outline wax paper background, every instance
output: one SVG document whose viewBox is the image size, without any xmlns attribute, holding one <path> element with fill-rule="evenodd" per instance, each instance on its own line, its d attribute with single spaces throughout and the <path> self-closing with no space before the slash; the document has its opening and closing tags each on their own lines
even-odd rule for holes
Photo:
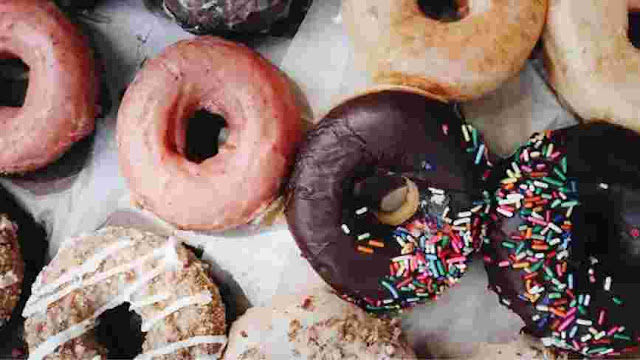
<svg viewBox="0 0 640 360">
<path fill-rule="evenodd" d="M 80 20 L 96 44 L 99 55 L 105 63 L 105 76 L 112 106 L 108 114 L 99 120 L 94 138 L 73 151 L 79 152 L 55 168 L 58 173 L 24 179 L 14 178 L 0 180 L 5 185 L 22 200 L 35 217 L 45 223 L 51 237 L 49 255 L 53 256 L 64 238 L 97 228 L 117 209 L 131 209 L 126 183 L 119 173 L 115 137 L 116 116 L 120 97 L 145 59 L 156 55 L 166 46 L 178 40 L 192 37 L 167 19 L 148 11 L 139 0 L 107 0 L 102 3 L 91 16 Z M 273 294 L 295 292 L 324 284 L 302 257 L 284 223 L 257 231 L 238 230 L 216 235 L 206 235 L 182 231 L 175 232 L 195 246 L 204 247 L 204 259 L 211 263 L 217 278 L 232 295 L 236 313 L 242 313 L 247 306 L 268 304 Z M 340 0 L 315 0 L 294 39 L 268 38 L 252 45 L 286 73 L 304 96 L 306 121 L 316 119 L 342 98 L 371 86 L 366 76 L 355 63 L 356 57 L 343 29 L 340 13 Z M 427 304 L 405 312 L 402 317 L 407 336 L 421 356 L 435 355 L 448 358 L 469 354 L 478 341 L 503 342 L 516 337 L 522 323 L 517 317 L 498 304 L 497 296 L 486 290 L 487 282 L 481 259 L 477 257 L 461 283 L 449 291 L 436 303 Z M 481 99 L 462 105 L 467 118 L 481 130 L 491 150 L 502 155 L 509 154 L 534 131 L 567 126 L 577 121 L 560 107 L 539 74 L 540 64 L 531 60 L 520 75 L 509 82 L 496 92 Z M 153 215 L 142 213 L 152 220 Z M 166 231 L 173 232 L 170 227 L 165 226 Z"/>
</svg>

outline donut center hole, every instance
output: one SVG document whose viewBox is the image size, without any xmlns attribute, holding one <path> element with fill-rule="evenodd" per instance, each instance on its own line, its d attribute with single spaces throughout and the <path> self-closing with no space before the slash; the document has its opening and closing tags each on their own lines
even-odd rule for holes
<svg viewBox="0 0 640 360">
<path fill-rule="evenodd" d="M 226 142 L 228 135 L 228 125 L 225 119 L 221 115 L 212 113 L 203 109 L 199 109 L 191 117 L 187 119 L 186 130 L 186 147 L 184 150 L 185 157 L 190 161 L 196 163 L 200 163 L 214 156 L 218 153 L 220 146 Z"/>
<path fill-rule="evenodd" d="M 444 22 L 452 22 L 461 20 L 468 15 L 469 11 L 468 0 L 418 0 L 418 5 L 421 11 L 429 18 Z"/>
<path fill-rule="evenodd" d="M 107 349 L 107 359 L 132 359 L 142 352 L 142 345 L 144 341 L 145 335 L 141 330 L 142 319 L 137 313 L 129 310 L 129 304 L 125 303 L 105 312 L 98 317 L 98 325 L 96 329 L 97 341 Z"/>
<path fill-rule="evenodd" d="M 28 86 L 29 67 L 24 62 L 17 58 L 2 58 L 0 53 L 0 87 L 3 91 L 0 91 L 0 106 L 15 107 L 21 107 L 24 103 Z"/>
<path fill-rule="evenodd" d="M 628 36 L 631 42 L 636 48 L 640 49 L 640 11 L 629 12 L 629 23 Z"/>
</svg>

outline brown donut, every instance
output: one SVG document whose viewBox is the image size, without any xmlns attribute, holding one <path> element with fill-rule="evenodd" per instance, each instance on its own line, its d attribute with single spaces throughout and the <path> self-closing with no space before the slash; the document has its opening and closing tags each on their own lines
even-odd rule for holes
<svg viewBox="0 0 640 360">
<path fill-rule="evenodd" d="M 0 173 L 22 173 L 40 168 L 56 160 L 75 142 L 85 137 L 93 131 L 95 118 L 97 114 L 96 104 L 98 91 L 98 85 L 92 54 L 85 39 L 76 28 L 58 9 L 52 2 L 45 0 L 5 0 L 0 3 L 0 59 L 20 58 L 29 68 L 29 83 L 23 106 L 19 108 L 0 106 Z"/>
<path fill-rule="evenodd" d="M 148 61 L 126 92 L 119 111 L 117 130 L 121 168 L 138 204 L 154 212 L 165 220 L 183 229 L 220 230 L 245 224 L 262 212 L 277 196 L 285 175 L 293 161 L 296 145 L 301 136 L 300 114 L 288 82 L 274 66 L 247 47 L 215 37 L 204 36 L 189 40 L 180 41 L 167 48 L 156 58 Z M 200 109 L 223 116 L 228 124 L 228 137 L 215 156 L 196 164 L 186 158 L 186 120 Z"/>
<path fill-rule="evenodd" d="M 10 318 L 14 308 L 18 303 L 20 297 L 22 281 L 24 276 L 24 263 L 20 251 L 20 246 L 18 242 L 17 227 L 6 214 L 0 214 L 0 327 L 6 323 Z"/>
</svg>

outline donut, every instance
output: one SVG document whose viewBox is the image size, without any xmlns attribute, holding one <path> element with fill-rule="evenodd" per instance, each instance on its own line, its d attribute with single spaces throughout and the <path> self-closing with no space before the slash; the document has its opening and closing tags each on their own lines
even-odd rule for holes
<svg viewBox="0 0 640 360">
<path fill-rule="evenodd" d="M 454 107 L 429 97 L 424 92 L 405 87 L 391 86 L 374 89 L 346 100 L 331 110 L 308 135 L 298 155 L 287 193 L 285 214 L 291 231 L 302 253 L 321 277 L 345 298 L 370 311 L 392 311 L 436 297 L 449 285 L 456 283 L 465 271 L 469 255 L 480 246 L 487 209 L 480 191 L 483 177 L 487 176 L 488 152 L 477 131 L 463 122 Z M 380 219 L 380 213 L 387 215 L 401 210 L 406 205 L 413 208 L 398 226 Z M 396 191 L 406 194 L 402 201 L 389 209 L 382 209 L 383 200 L 393 198 Z M 419 197 L 412 201 L 410 184 L 415 184 Z"/>
<path fill-rule="evenodd" d="M 310 293 L 275 297 L 268 306 L 249 308 L 246 313 L 231 325 L 229 336 L 229 343 L 224 355 L 224 359 L 265 360 L 287 358 L 318 359 L 378 359 L 383 360 L 400 359 L 418 359 L 403 337 L 398 321 L 383 320 L 369 315 L 359 308 L 343 301 L 336 295 L 322 289 Z"/>
<path fill-rule="evenodd" d="M 166 13 L 176 21 L 186 31 L 196 34 L 201 34 L 221 32 L 250 33 L 255 33 L 268 30 L 269 26 L 278 20 L 288 16 L 292 0 L 271 0 L 265 1 L 241 0 L 213 2 L 206 0 L 161 0 Z"/>
<path fill-rule="evenodd" d="M 41 168 L 59 158 L 71 145 L 93 132 L 97 110 L 98 80 L 91 51 L 86 40 L 52 2 L 45 0 L 8 0 L 0 2 L 0 31 L 3 35 L 0 39 L 0 59 L 11 59 L 18 58 L 29 67 L 29 84 L 23 106 L 19 107 L 0 106 L 0 149 L 0 173 L 22 173 Z"/>
<path fill-rule="evenodd" d="M 557 354 L 549 349 L 543 347 L 539 340 L 535 341 L 524 336 L 520 336 L 514 340 L 506 343 L 482 343 L 478 344 L 475 353 L 467 358 L 470 360 L 483 360 L 487 359 L 502 360 L 567 360 L 566 354 Z"/>
<path fill-rule="evenodd" d="M 494 90 L 502 83 L 516 74 L 524 65 L 541 34 L 545 20 L 547 0 L 524 0 L 515 2 L 495 1 L 448 1 L 457 5 L 453 21 L 438 20 L 434 15 L 427 15 L 433 8 L 442 5 L 442 1 L 431 2 L 411 0 L 344 0 L 342 16 L 347 31 L 352 40 L 357 62 L 361 62 L 375 83 L 407 85 L 420 88 L 430 93 L 447 99 L 464 100 L 473 99 Z"/>
<path fill-rule="evenodd" d="M 543 36 L 545 63 L 550 82 L 560 97 L 573 111 L 586 120 L 601 120 L 613 122 L 640 132 L 640 98 L 636 95 L 640 89 L 640 51 L 631 42 L 628 36 L 628 7 L 639 9 L 637 1 L 618 0 L 603 2 L 595 0 L 572 0 L 570 1 L 554 1 L 549 9 L 547 23 Z"/>
<path fill-rule="evenodd" d="M 222 230 L 245 224 L 262 212 L 277 197 L 285 176 L 293 163 L 298 141 L 302 136 L 300 112 L 289 84 L 273 65 L 245 46 L 208 36 L 180 41 L 168 47 L 156 58 L 147 61 L 125 93 L 118 113 L 117 132 L 120 165 L 135 200 L 139 205 L 152 211 L 165 220 L 183 229 L 202 230 Z M 228 136 L 221 143 L 217 154 L 199 163 L 188 160 L 187 119 L 200 110 L 222 115 L 228 124 Z M 208 147 L 217 146 L 214 139 Z"/>
<path fill-rule="evenodd" d="M 141 331 L 146 333 L 142 352 L 136 359 L 166 358 L 177 359 L 192 359 L 199 356 L 208 357 L 221 354 L 226 342 L 225 310 L 218 289 L 209 277 L 206 266 L 174 238 L 167 238 L 133 229 L 108 227 L 66 240 L 50 264 L 45 267 L 38 276 L 23 312 L 25 319 L 25 338 L 28 345 L 30 359 L 55 358 L 105 358 L 106 350 L 95 338 L 92 330 L 96 325 L 96 319 L 108 310 L 125 303 L 142 318 Z"/>
<path fill-rule="evenodd" d="M 22 281 L 24 274 L 24 262 L 21 255 L 17 234 L 17 227 L 6 214 L 0 214 L 0 326 L 3 326 L 10 318 L 13 310 L 17 304 L 20 297 Z"/>
<path fill-rule="evenodd" d="M 546 345 L 568 350 L 588 356 L 610 356 L 634 351 L 638 345 L 640 314 L 633 305 L 640 300 L 640 289 L 636 274 L 640 267 L 638 240 L 640 236 L 640 164 L 636 156 L 640 142 L 640 136 L 632 130 L 602 122 L 594 122 L 565 129 L 534 134 L 515 154 L 496 167 L 488 184 L 493 190 L 491 215 L 493 220 L 488 226 L 488 236 L 483 248 L 490 286 L 499 296 L 501 302 L 520 316 L 526 325 L 526 331 L 541 338 Z"/>
</svg>

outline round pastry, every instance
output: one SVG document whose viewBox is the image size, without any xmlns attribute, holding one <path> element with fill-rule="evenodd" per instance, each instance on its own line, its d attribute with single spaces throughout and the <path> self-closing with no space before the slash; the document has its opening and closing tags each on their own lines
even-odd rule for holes
<svg viewBox="0 0 640 360">
<path fill-rule="evenodd" d="M 632 351 L 638 346 L 640 315 L 633 307 L 640 299 L 640 289 L 636 275 L 640 268 L 640 174 L 637 153 L 640 149 L 640 136 L 631 130 L 600 122 L 536 134 L 510 158 L 494 170 L 494 221 L 488 231 L 489 239 L 483 248 L 491 288 L 497 292 L 503 303 L 518 314 L 525 322 L 527 331 L 541 338 L 546 344 L 592 356 L 611 355 Z"/>
<path fill-rule="evenodd" d="M 98 89 L 98 83 L 91 51 L 86 40 L 53 3 L 47 0 L 8 0 L 0 3 L 0 31 L 3 35 L 0 39 L 0 59 L 20 58 L 29 68 L 29 83 L 23 107 L 0 106 L 0 149 L 0 173 L 22 173 L 40 168 L 56 160 L 74 143 L 90 134 L 93 130 L 97 110 L 96 105 Z"/>
<path fill-rule="evenodd" d="M 221 2 L 204 0 L 162 0 L 165 11 L 170 16 L 185 30 L 195 34 L 222 32 L 254 33 L 267 30 L 271 24 L 287 16 L 292 2 L 291 0 L 267 0 L 263 1 L 247 0 L 225 0 Z"/>
<path fill-rule="evenodd" d="M 0 326 L 2 326 L 10 319 L 13 309 L 17 305 L 21 292 L 21 287 L 24 274 L 24 262 L 21 256 L 17 233 L 17 227 L 6 214 L 0 214 Z"/>
<path fill-rule="evenodd" d="M 566 354 L 557 354 L 549 348 L 544 348 L 543 344 L 538 339 L 530 339 L 527 337 L 523 336 L 507 343 L 481 343 L 477 345 L 476 350 L 473 355 L 468 357 L 469 360 L 485 360 L 487 359 L 502 360 L 567 360 Z"/>
<path fill-rule="evenodd" d="M 29 346 L 29 359 L 55 358 L 105 358 L 106 348 L 96 341 L 93 330 L 100 315 L 126 302 L 142 319 L 141 330 L 146 334 L 139 359 L 163 358 L 180 359 L 192 359 L 199 356 L 208 357 L 220 354 L 226 343 L 225 310 L 216 285 L 211 282 L 204 264 L 174 238 L 167 238 L 132 229 L 109 227 L 93 233 L 72 238 L 65 242 L 51 263 L 39 274 L 23 313 L 27 319 L 25 323 L 25 339 Z"/>
<path fill-rule="evenodd" d="M 298 141 L 302 137 L 300 115 L 290 85 L 274 66 L 247 47 L 214 37 L 205 36 L 194 39 L 179 41 L 166 49 L 156 58 L 147 61 L 125 93 L 118 115 L 117 133 L 121 168 L 137 203 L 182 229 L 221 230 L 245 224 L 263 211 L 278 195 L 284 177 L 292 164 Z M 207 137 L 205 145 L 207 150 L 220 146 L 214 157 L 194 159 L 190 154 L 190 117 L 202 111 L 223 116 L 228 127 L 221 132 L 220 141 L 208 135 L 218 136 L 213 129 L 196 130 L 197 135 Z M 217 120 L 210 117 L 204 120 L 204 124 L 214 125 Z"/>
<path fill-rule="evenodd" d="M 462 122 L 454 107 L 428 97 L 421 91 L 400 87 L 383 87 L 347 100 L 329 112 L 309 134 L 297 160 L 289 187 L 286 214 L 290 229 L 302 252 L 317 272 L 336 290 L 350 300 L 371 311 L 396 309 L 435 297 L 448 285 L 456 283 L 465 270 L 469 254 L 479 246 L 485 207 L 479 189 L 481 178 L 486 175 L 487 151 L 476 130 Z"/>
<path fill-rule="evenodd" d="M 596 0 L 553 1 L 549 9 L 547 24 L 543 35 L 547 69 L 551 83 L 562 99 L 581 117 L 588 120 L 603 120 L 613 122 L 640 132 L 640 99 L 637 95 L 640 90 L 640 52 L 631 42 L 628 36 L 628 5 L 626 0 L 619 0 L 603 2 Z M 637 6 L 633 1 L 630 5 Z"/>
<path fill-rule="evenodd" d="M 511 3 L 500 1 L 454 1 L 459 6 L 453 13 L 454 19 L 437 19 L 432 13 L 432 8 L 438 6 L 439 2 L 422 2 L 415 0 L 345 0 L 343 4 L 343 19 L 353 43 L 355 52 L 361 59 L 374 82 L 406 85 L 420 88 L 432 94 L 448 99 L 465 100 L 476 98 L 497 88 L 500 84 L 514 75 L 521 69 L 540 36 L 544 24 L 547 5 L 547 0 L 524 0 Z"/>
<path fill-rule="evenodd" d="M 343 301 L 335 295 L 325 290 L 317 290 L 307 295 L 277 296 L 269 307 L 256 307 L 248 309 L 246 313 L 232 324 L 229 335 L 229 342 L 224 358 L 242 360 L 263 360 L 289 358 L 316 359 L 418 359 L 402 335 L 398 322 L 375 318 L 357 307 Z"/>
</svg>

